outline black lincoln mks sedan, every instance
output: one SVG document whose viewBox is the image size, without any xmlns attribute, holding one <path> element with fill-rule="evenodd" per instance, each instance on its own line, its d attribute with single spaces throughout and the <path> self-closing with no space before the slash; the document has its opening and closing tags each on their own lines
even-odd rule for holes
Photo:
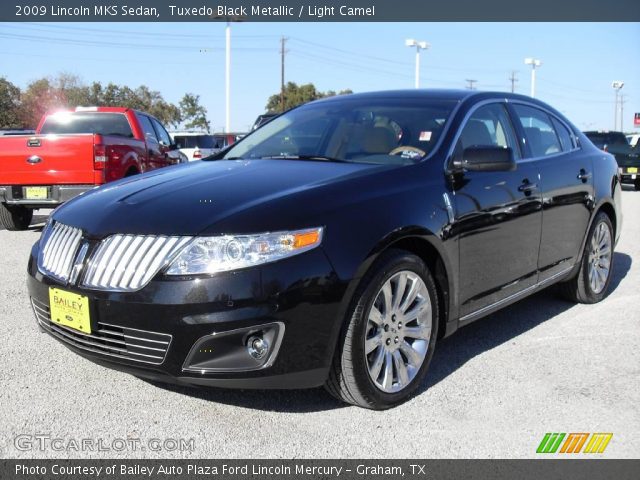
<svg viewBox="0 0 640 480">
<path fill-rule="evenodd" d="M 68 202 L 52 214 L 32 251 L 28 267 L 28 284 L 33 310 L 41 328 L 77 353 L 103 365 L 153 380 L 205 386 L 248 388 L 299 388 L 323 386 L 344 402 L 381 410 L 403 401 L 423 383 L 438 339 L 452 334 L 456 329 L 552 284 L 560 284 L 559 291 L 576 302 L 596 303 L 606 295 L 621 222 L 621 186 L 614 157 L 598 149 L 556 109 L 529 97 L 503 93 L 415 90 L 346 95 L 310 103 L 284 113 L 214 157 L 114 182 Z"/>
</svg>

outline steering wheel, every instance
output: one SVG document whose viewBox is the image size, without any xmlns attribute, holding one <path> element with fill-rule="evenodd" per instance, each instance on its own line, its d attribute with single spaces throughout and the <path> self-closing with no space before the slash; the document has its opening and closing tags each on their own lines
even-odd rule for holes
<svg viewBox="0 0 640 480">
<path fill-rule="evenodd" d="M 421 157 L 425 156 L 426 152 L 416 147 L 410 146 L 400 146 L 395 148 L 389 152 L 389 155 L 403 155 L 406 153 L 410 152 L 414 154 L 418 154 Z M 417 155 L 409 155 L 408 158 L 415 158 Z"/>
</svg>

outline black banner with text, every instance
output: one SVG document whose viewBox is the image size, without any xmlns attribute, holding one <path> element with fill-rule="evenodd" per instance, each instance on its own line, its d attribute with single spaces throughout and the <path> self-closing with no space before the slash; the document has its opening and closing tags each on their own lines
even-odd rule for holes
<svg viewBox="0 0 640 480">
<path fill-rule="evenodd" d="M 130 2 L 125 0 L 16 0 L 0 2 L 0 21 L 38 22 L 194 22 L 217 21 L 298 21 L 310 22 L 323 21 L 337 22 L 342 21 L 412 22 L 422 21 L 640 21 L 640 3 L 636 0 L 610 0 L 604 4 L 599 0 L 539 0 L 531 1 L 495 0 L 450 0 L 446 1 L 384 0 L 363 0 L 310 2 L 306 0 L 136 0 Z"/>
</svg>

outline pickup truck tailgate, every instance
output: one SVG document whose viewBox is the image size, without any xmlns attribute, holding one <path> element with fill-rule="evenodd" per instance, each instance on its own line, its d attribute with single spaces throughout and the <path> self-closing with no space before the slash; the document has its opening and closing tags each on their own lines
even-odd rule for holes
<svg viewBox="0 0 640 480">
<path fill-rule="evenodd" d="M 45 185 L 58 184 L 62 185 L 85 184 L 93 184 L 96 174 L 94 167 L 94 134 L 74 134 L 68 135 L 5 136 L 0 138 L 0 185 Z"/>
</svg>

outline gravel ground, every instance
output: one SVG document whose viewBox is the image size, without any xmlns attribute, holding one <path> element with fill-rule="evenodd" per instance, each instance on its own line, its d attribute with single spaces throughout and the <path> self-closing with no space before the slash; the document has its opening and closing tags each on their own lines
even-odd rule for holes
<svg viewBox="0 0 640 480">
<path fill-rule="evenodd" d="M 640 241 L 640 192 L 626 190 L 623 195 L 625 217 L 622 235 L 616 254 L 611 296 L 598 305 L 574 305 L 558 299 L 548 290 L 466 327 L 438 345 L 427 382 L 415 399 L 388 412 L 375 412 L 339 404 L 321 389 L 302 391 L 237 391 L 192 389 L 157 385 L 96 365 L 76 355 L 49 336 L 38 331 L 30 309 L 24 280 L 27 256 L 46 216 L 36 217 L 39 225 L 26 232 L 0 232 L 0 457 L 149 458 L 161 457 L 280 458 L 513 458 L 532 457 L 545 432 L 614 432 L 604 456 L 608 458 L 640 457 L 640 297 Z M 61 445 L 74 446 L 72 439 L 90 438 L 113 450 L 109 451 L 61 452 L 52 447 L 18 450 L 14 438 L 21 434 L 40 434 L 62 439 Z M 186 449 L 176 450 L 170 439 L 187 439 Z M 167 440 L 162 451 L 155 451 L 152 439 Z M 117 451 L 127 437 L 136 448 Z"/>
</svg>

